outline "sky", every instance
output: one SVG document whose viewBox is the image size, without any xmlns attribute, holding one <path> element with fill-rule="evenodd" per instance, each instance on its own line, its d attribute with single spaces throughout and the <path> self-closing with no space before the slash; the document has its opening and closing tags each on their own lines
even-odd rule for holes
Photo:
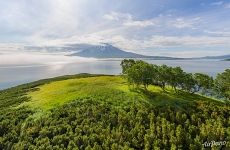
<svg viewBox="0 0 230 150">
<path fill-rule="evenodd" d="M 80 43 L 96 44 L 105 43 L 110 43 L 124 50 L 149 55 L 155 55 L 181 57 L 192 57 L 230 54 L 230 0 L 133 0 L 0 0 L 0 54 L 9 51 L 15 52 L 22 50 L 18 47 L 25 45 L 50 46 L 62 46 L 67 44 Z"/>
</svg>

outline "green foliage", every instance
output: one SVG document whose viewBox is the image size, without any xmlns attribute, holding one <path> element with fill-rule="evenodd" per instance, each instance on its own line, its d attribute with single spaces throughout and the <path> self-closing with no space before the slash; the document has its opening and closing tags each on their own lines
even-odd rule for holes
<svg viewBox="0 0 230 150">
<path fill-rule="evenodd" d="M 203 94 L 204 93 L 208 92 L 206 91 L 212 89 L 214 85 L 214 81 L 213 78 L 205 74 L 199 73 L 195 73 L 194 76 L 195 81 L 196 79 L 197 85 L 197 89 L 198 91 L 202 90 Z"/>
<path fill-rule="evenodd" d="M 230 113 L 230 107 L 228 104 L 219 102 L 194 94 L 189 94 L 185 92 L 175 93 L 167 89 L 166 93 L 156 86 L 150 85 L 147 90 L 129 91 L 128 86 L 124 79 L 117 76 L 109 76 L 91 77 L 95 75 L 78 75 L 80 76 L 63 77 L 64 80 L 55 78 L 55 79 L 44 80 L 1 91 L 0 100 L 2 103 L 0 113 L 0 149 L 32 150 L 37 149 L 57 150 L 60 149 L 73 149 L 77 150 L 90 149 L 100 150 L 101 149 L 122 149 L 126 150 L 143 149 L 147 150 L 154 149 L 164 149 L 168 150 L 173 149 L 202 149 L 204 141 L 230 141 L 230 123 L 229 119 Z M 216 147 L 220 149 L 230 148 L 229 146 Z M 5 102 L 5 100 L 10 102 L 10 105 Z M 28 98 L 27 94 L 32 97 Z M 155 69 L 152 73 L 156 73 Z"/>
<path fill-rule="evenodd" d="M 26 121 L 23 126 L 22 130 L 17 135 L 11 133 L 11 138 L 7 138 L 6 133 L 3 136 L 2 148 L 23 149 L 73 149 L 133 149 L 175 149 L 176 147 L 182 149 L 190 149 L 190 147 L 196 147 L 197 149 L 201 149 L 202 145 L 206 140 L 210 141 L 214 140 L 217 141 L 222 140 L 229 141 L 229 134 L 226 132 L 229 127 L 229 123 L 227 118 L 223 118 L 224 115 L 229 115 L 229 107 L 222 107 L 214 105 L 211 103 L 196 103 L 196 110 L 190 108 L 186 111 L 176 110 L 171 107 L 155 107 L 155 106 L 140 102 L 135 104 L 131 103 L 125 107 L 119 109 L 109 104 L 103 103 L 99 101 L 89 98 L 85 99 L 77 100 L 54 109 L 50 113 L 44 114 L 40 119 Z M 11 139 L 13 138 L 18 138 L 15 140 Z M 6 144 L 12 142 L 10 145 Z"/>
<path fill-rule="evenodd" d="M 179 67 L 174 67 L 176 68 L 171 67 L 167 67 L 169 68 L 168 70 L 168 74 L 170 75 L 168 79 L 165 80 L 168 80 L 168 84 L 171 85 L 176 92 L 178 91 L 177 88 L 177 87 L 181 87 L 182 83 L 183 85 L 183 81 L 182 79 L 184 78 L 185 72 Z"/>
<path fill-rule="evenodd" d="M 193 77 L 194 76 L 190 73 L 186 73 L 188 74 L 185 74 L 181 80 L 182 80 L 182 86 L 181 86 L 184 91 L 185 89 L 185 91 L 193 93 L 196 92 L 196 86 L 197 82 L 196 81 Z"/>
<path fill-rule="evenodd" d="M 199 73 L 191 74 L 193 73 L 187 73 L 183 71 L 180 67 L 170 67 L 166 65 L 156 66 L 158 65 L 149 64 L 143 61 L 139 60 L 136 61 L 132 59 L 126 60 L 126 59 L 121 62 L 123 76 L 124 74 L 127 80 L 130 84 L 137 85 L 136 87 L 139 88 L 142 84 L 147 91 L 148 85 L 157 85 L 165 91 L 166 86 L 171 86 L 176 92 L 181 91 L 185 91 L 191 93 L 199 92 L 204 95 L 213 95 L 216 90 L 219 95 L 228 99 L 230 98 L 230 69 L 224 70 L 226 71 L 218 75 L 214 82 L 213 78 L 205 74 Z M 213 87 L 216 87 L 214 91 Z"/>
<path fill-rule="evenodd" d="M 157 82 L 161 83 L 159 84 L 162 89 L 165 90 L 165 88 L 166 84 L 170 77 L 169 71 L 170 67 L 169 69 L 166 65 L 163 65 L 161 66 L 158 67 L 158 72 L 157 79 L 156 77 Z"/>
<path fill-rule="evenodd" d="M 124 59 L 123 61 L 122 59 L 120 66 L 121 64 L 122 69 L 122 73 L 125 74 L 127 74 L 127 70 L 135 64 L 135 61 L 132 59 Z"/>
<path fill-rule="evenodd" d="M 218 94 L 222 95 L 229 100 L 230 100 L 230 69 L 226 69 L 223 73 L 218 74 L 215 80 L 215 89 L 218 93 Z"/>
<path fill-rule="evenodd" d="M 152 80 L 153 70 L 152 71 L 152 66 L 149 64 L 143 61 L 139 60 L 140 61 L 136 61 L 135 64 L 133 64 L 130 68 L 126 68 L 126 69 L 125 73 L 126 71 L 127 77 L 129 82 L 137 85 L 138 86 L 142 84 L 144 85 L 145 89 L 147 88 L 150 83 L 151 85 Z"/>
<path fill-rule="evenodd" d="M 156 85 L 160 86 L 164 91 L 166 87 L 169 84 L 176 92 L 178 88 L 191 92 L 194 92 L 194 89 L 196 84 L 191 74 L 188 74 L 183 71 L 180 67 L 175 67 L 175 68 L 164 65 L 160 66 L 149 64 L 143 61 L 139 60 L 135 61 L 135 60 L 130 59 L 128 60 L 123 60 L 121 64 L 122 66 L 123 73 L 126 77 L 129 83 L 132 84 L 137 85 L 138 88 L 140 85 L 144 85 L 145 89 L 147 90 L 148 85 L 153 84 L 151 85 Z M 125 65 L 125 67 L 124 68 L 124 64 L 133 64 L 131 65 Z"/>
</svg>

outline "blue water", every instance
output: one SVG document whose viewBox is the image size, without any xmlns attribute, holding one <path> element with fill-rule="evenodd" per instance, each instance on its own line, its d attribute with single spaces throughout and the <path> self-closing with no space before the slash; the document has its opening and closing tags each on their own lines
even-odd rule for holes
<svg viewBox="0 0 230 150">
<path fill-rule="evenodd" d="M 4 89 L 24 83 L 26 83 L 37 80 L 47 78 L 63 75 L 71 74 L 84 73 L 107 74 L 121 74 L 120 60 L 94 60 L 96 61 L 70 63 L 64 64 L 40 65 L 13 66 L 8 66 L 0 67 L 0 89 Z M 215 77 L 219 73 L 223 72 L 225 69 L 230 68 L 230 61 L 206 60 L 146 60 L 147 62 L 160 65 L 165 64 L 171 66 L 179 66 L 183 68 L 187 72 L 192 72 L 192 73 L 196 72 L 205 73 Z"/>
</svg>

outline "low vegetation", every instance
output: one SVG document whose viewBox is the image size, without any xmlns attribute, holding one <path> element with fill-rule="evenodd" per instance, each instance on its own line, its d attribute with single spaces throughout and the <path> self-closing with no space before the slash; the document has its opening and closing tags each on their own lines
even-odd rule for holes
<svg viewBox="0 0 230 150">
<path fill-rule="evenodd" d="M 31 150 L 39 149 L 54 150 L 64 149 L 73 150 L 96 150 L 105 149 L 120 150 L 140 149 L 151 150 L 164 149 L 168 150 L 185 149 L 195 150 L 204 148 L 203 143 L 214 141 L 226 141 L 225 145 L 212 147 L 212 149 L 230 149 L 230 105 L 225 101 L 219 101 L 185 90 L 175 84 L 175 88 L 166 81 L 164 87 L 158 84 L 165 81 L 151 83 L 148 79 L 142 88 L 143 81 L 134 82 L 131 78 L 120 76 L 108 76 L 98 75 L 82 74 L 78 75 L 58 77 L 58 78 L 43 80 L 0 91 L 0 149 Z M 206 89 L 206 83 L 201 80 L 197 88 Z M 205 76 L 198 74 L 193 78 L 207 78 Z M 123 73 L 127 76 L 128 70 L 123 69 Z"/>
</svg>

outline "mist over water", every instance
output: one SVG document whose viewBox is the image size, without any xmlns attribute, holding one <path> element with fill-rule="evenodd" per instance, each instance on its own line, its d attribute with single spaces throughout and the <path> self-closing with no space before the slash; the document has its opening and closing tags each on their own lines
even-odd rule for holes
<svg viewBox="0 0 230 150">
<path fill-rule="evenodd" d="M 80 57 L 72 57 L 66 56 L 60 53 L 42 53 L 36 52 L 30 53 L 22 52 L 20 53 L 12 53 L 4 54 L 0 55 L 0 68 L 14 66 L 12 67 L 19 66 L 34 66 L 38 65 L 38 66 L 63 64 L 77 62 L 82 62 L 87 61 L 87 62 L 95 60 L 94 58 L 88 58 L 88 59 Z"/>
<path fill-rule="evenodd" d="M 120 61 L 123 59 L 100 59 L 88 58 L 74 57 L 66 56 L 58 54 L 25 54 L 16 54 L 15 55 L 9 54 L 0 55 L 0 89 L 4 89 L 21 84 L 42 79 L 54 77 L 63 75 L 83 73 L 102 74 L 114 74 L 116 75 L 121 73 Z M 179 66 L 187 72 L 199 72 L 208 74 L 214 76 L 218 73 L 223 72 L 225 69 L 230 68 L 230 61 L 206 60 L 144 60 L 150 63 L 160 65 L 165 64 L 171 66 Z"/>
</svg>

